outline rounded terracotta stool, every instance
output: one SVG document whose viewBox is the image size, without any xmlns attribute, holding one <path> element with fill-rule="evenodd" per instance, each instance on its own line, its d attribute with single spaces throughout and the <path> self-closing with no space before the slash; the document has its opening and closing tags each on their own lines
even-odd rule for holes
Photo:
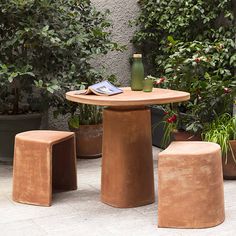
<svg viewBox="0 0 236 236">
<path fill-rule="evenodd" d="M 172 142 L 167 149 L 166 149 L 159 154 L 158 167 L 158 226 L 161 227 L 186 228 L 203 228 L 215 226 L 223 222 L 225 217 L 224 206 L 223 178 L 222 169 L 221 149 L 218 144 L 207 142 Z"/>
<path fill-rule="evenodd" d="M 44 206 L 50 206 L 52 201 L 52 190 L 68 191 L 77 189 L 76 163 L 75 142 L 75 136 L 73 132 L 54 131 L 44 130 L 37 130 L 33 131 L 29 131 L 17 134 L 15 138 L 14 160 L 13 165 L 13 200 L 18 202 Z"/>
</svg>

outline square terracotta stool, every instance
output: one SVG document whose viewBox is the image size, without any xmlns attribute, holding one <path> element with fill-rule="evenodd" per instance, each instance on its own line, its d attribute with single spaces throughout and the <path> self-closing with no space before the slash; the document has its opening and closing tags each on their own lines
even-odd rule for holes
<svg viewBox="0 0 236 236">
<path fill-rule="evenodd" d="M 35 131 L 30 131 L 17 134 L 15 138 L 14 160 L 13 169 L 13 200 L 18 202 L 44 206 L 50 206 L 52 201 L 52 190 L 66 191 L 77 190 L 76 160 L 75 147 L 75 138 L 74 133 L 69 132 L 42 130 L 37 130 Z"/>
<path fill-rule="evenodd" d="M 186 228 L 203 228 L 215 226 L 223 222 L 225 217 L 222 167 L 221 150 L 218 144 L 207 142 L 191 142 L 172 142 L 169 147 L 159 154 L 158 167 L 158 226 L 161 227 Z"/>
</svg>

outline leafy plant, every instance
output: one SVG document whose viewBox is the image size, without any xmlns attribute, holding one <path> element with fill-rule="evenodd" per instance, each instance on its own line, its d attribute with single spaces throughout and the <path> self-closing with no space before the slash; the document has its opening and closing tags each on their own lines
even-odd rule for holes
<svg viewBox="0 0 236 236">
<path fill-rule="evenodd" d="M 61 113 L 73 112 L 77 108 L 76 104 L 64 106 L 65 102 L 64 93 L 70 90 L 76 89 L 86 84 L 91 84 L 98 80 L 102 79 L 101 73 L 94 70 L 90 64 L 90 59 L 97 55 L 105 54 L 110 50 L 120 50 L 123 48 L 110 40 L 110 33 L 107 29 L 112 24 L 106 19 L 108 12 L 102 13 L 96 10 L 91 4 L 90 0 L 71 0 L 67 1 L 61 0 L 13 0 L 5 1 L 0 2 L 0 78 L 0 114 L 16 114 L 37 111 L 43 108 L 46 109 L 50 106 L 56 106 Z"/>
<path fill-rule="evenodd" d="M 235 32 L 232 0 L 201 1 L 189 0 L 175 0 L 171 1 L 165 0 L 158 1 L 152 0 L 139 0 L 141 13 L 134 23 L 138 28 L 134 36 L 133 41 L 136 47 L 141 49 L 147 64 L 148 70 L 157 77 L 165 78 L 165 83 L 162 84 L 163 87 L 187 91 L 191 93 L 191 98 L 189 102 L 181 103 L 175 112 L 182 112 L 186 113 L 190 116 L 179 116 L 180 121 L 187 130 L 197 133 L 202 131 L 207 123 L 214 119 L 216 113 L 219 115 L 230 111 L 235 93 L 235 79 L 234 69 L 236 65 L 235 42 Z"/>
<path fill-rule="evenodd" d="M 98 124 L 102 123 L 102 107 L 98 106 L 83 104 L 78 104 L 74 102 L 65 101 L 64 98 L 64 94 L 66 91 L 73 90 L 84 90 L 87 85 L 92 83 L 93 82 L 87 82 L 83 82 L 75 88 L 72 84 L 66 89 L 61 91 L 61 93 L 57 93 L 58 98 L 56 102 L 56 110 L 54 111 L 54 115 L 56 118 L 59 114 L 63 115 L 70 114 L 70 117 L 68 123 L 70 128 L 71 127 L 78 128 L 77 125 L 88 125 Z M 104 80 L 102 76 L 98 71 L 95 75 L 94 73 L 94 77 L 95 83 L 99 81 Z M 116 81 L 116 77 L 112 75 L 107 78 L 107 80 L 108 80 L 114 84 L 119 85 Z M 73 125 L 74 124 L 74 120 L 78 120 L 77 124 Z"/>
<path fill-rule="evenodd" d="M 171 113 L 167 113 L 165 117 L 164 116 L 165 130 L 164 135 L 162 141 L 163 145 L 165 145 L 166 146 L 169 142 L 170 144 L 171 139 L 172 135 L 171 137 L 173 131 L 177 129 L 178 125 L 177 120 L 177 115 L 175 113 L 169 114 Z"/>
<path fill-rule="evenodd" d="M 212 42 L 218 39 L 228 38 L 233 40 L 235 31 L 234 27 L 232 27 L 234 18 L 233 13 L 232 0 L 201 1 L 189 0 L 174 0 L 170 1 L 166 0 L 162 0 L 158 1 L 154 0 L 139 0 L 140 10 L 140 15 L 133 24 L 139 27 L 132 39 L 136 46 L 141 48 L 145 57 L 149 63 L 149 65 L 154 65 L 154 70 L 160 77 L 164 71 L 163 68 L 162 63 L 169 56 L 169 52 L 166 52 L 166 48 L 169 43 L 167 39 L 170 35 L 175 39 L 184 42 L 190 42 L 196 40 L 201 41 L 205 39 L 209 39 Z"/>
<path fill-rule="evenodd" d="M 181 42 L 172 44 L 168 48 L 172 53 L 166 61 L 165 64 L 165 76 L 167 77 L 166 84 L 167 87 L 179 90 L 187 91 L 191 93 L 191 98 L 189 102 L 183 104 L 179 109 L 190 115 L 188 117 L 180 116 L 187 131 L 192 131 L 196 133 L 204 129 L 204 126 L 212 120 L 216 114 L 220 115 L 231 111 L 232 109 L 233 99 L 235 95 L 236 81 L 236 77 L 234 76 L 233 65 L 227 65 L 231 58 L 229 52 L 234 50 L 234 43 L 230 40 L 214 43 L 212 43 L 206 40 L 201 42 L 197 41 L 189 42 L 185 43 Z"/>
<path fill-rule="evenodd" d="M 91 105 L 81 104 L 77 110 L 73 113 L 69 119 L 68 123 L 70 128 L 79 128 L 80 125 L 89 125 L 98 124 L 102 123 L 102 107 L 95 106 Z"/>
<path fill-rule="evenodd" d="M 164 124 L 164 134 L 161 141 L 161 145 L 165 147 L 170 143 L 172 136 L 173 131 L 174 131 L 179 128 L 178 117 L 178 113 L 177 115 L 173 109 L 172 110 L 172 105 L 167 105 L 163 111 L 164 111 L 165 116 L 164 116 L 162 121 L 156 124 L 154 124 L 152 128 L 154 129 L 158 127 L 159 125 Z"/>
<path fill-rule="evenodd" d="M 228 151 L 230 151 L 234 160 L 235 164 L 236 163 L 236 159 L 231 147 L 229 143 L 230 140 L 235 140 L 236 138 L 236 116 L 230 116 L 232 115 L 226 113 L 218 117 L 213 122 L 209 124 L 203 135 L 204 140 L 217 143 L 221 146 L 222 154 L 226 157 L 225 160 L 225 164 L 227 164 L 227 155 Z"/>
<path fill-rule="evenodd" d="M 77 116 L 71 116 L 68 121 L 68 125 L 71 129 L 72 128 L 78 129 L 80 125 L 79 117 Z"/>
</svg>

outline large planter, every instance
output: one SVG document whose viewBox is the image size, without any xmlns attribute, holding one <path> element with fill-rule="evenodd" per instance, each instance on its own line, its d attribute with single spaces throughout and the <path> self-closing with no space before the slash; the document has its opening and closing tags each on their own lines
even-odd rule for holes
<svg viewBox="0 0 236 236">
<path fill-rule="evenodd" d="M 151 115 L 152 133 L 152 145 L 163 149 L 167 147 L 170 144 L 163 145 L 162 139 L 164 135 L 165 129 L 165 124 L 163 123 L 163 119 L 165 115 L 165 110 L 164 112 L 163 108 L 158 106 L 159 107 L 151 107 Z"/>
<path fill-rule="evenodd" d="M 102 140 L 103 128 L 102 124 L 97 124 L 99 125 L 80 125 L 78 129 L 70 128 L 71 131 L 75 132 L 76 136 L 76 149 L 77 157 L 81 158 L 85 158 L 89 159 L 101 157 L 102 155 Z"/>
<path fill-rule="evenodd" d="M 18 133 L 30 130 L 40 129 L 42 115 L 40 114 L 28 114 L 26 115 L 0 115 L 0 162 L 9 163 L 13 162 L 14 147 L 14 143 L 15 135 Z"/>
<path fill-rule="evenodd" d="M 225 156 L 223 156 L 222 164 L 223 172 L 224 179 L 236 179 L 236 164 L 234 160 L 233 159 L 232 152 L 230 151 L 228 151 L 227 158 L 227 162 Z M 230 144 L 235 157 L 236 157 L 236 140 L 233 140 L 229 141 Z"/>
</svg>

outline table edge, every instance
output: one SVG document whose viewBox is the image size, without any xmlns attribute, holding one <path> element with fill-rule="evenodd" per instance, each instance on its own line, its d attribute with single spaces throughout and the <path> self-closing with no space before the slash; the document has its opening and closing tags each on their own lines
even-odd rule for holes
<svg viewBox="0 0 236 236">
<path fill-rule="evenodd" d="M 183 96 L 171 99 L 165 99 L 167 98 L 160 99 L 157 103 L 156 99 L 151 99 L 147 101 L 148 100 L 140 101 L 141 100 L 133 101 L 129 101 L 133 103 L 131 104 L 128 103 L 130 102 L 119 101 L 106 101 L 98 100 L 97 102 L 93 100 L 87 99 L 83 97 L 80 97 L 78 102 L 78 98 L 75 97 L 69 94 L 71 92 L 67 92 L 66 95 L 66 99 L 70 101 L 84 104 L 102 106 L 114 106 L 112 107 L 119 106 L 130 106 L 128 107 L 137 106 L 143 106 L 159 104 L 164 104 L 180 102 L 188 101 L 190 98 L 190 94 L 186 92 L 183 92 L 187 94 Z"/>
</svg>

